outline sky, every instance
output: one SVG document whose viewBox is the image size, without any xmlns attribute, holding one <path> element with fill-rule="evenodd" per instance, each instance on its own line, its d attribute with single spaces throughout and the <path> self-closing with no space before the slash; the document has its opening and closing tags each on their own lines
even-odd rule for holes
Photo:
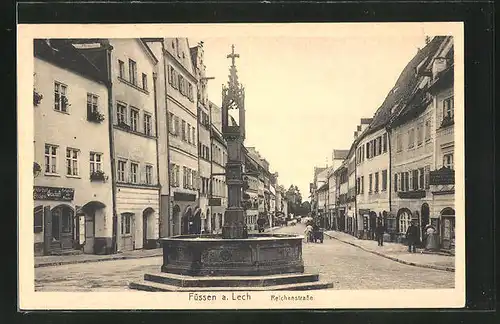
<svg viewBox="0 0 500 324">
<path fill-rule="evenodd" d="M 220 106 L 222 85 L 227 83 L 231 60 L 225 57 L 231 52 L 231 45 L 235 44 L 235 52 L 241 56 L 235 60 L 240 82 L 245 88 L 246 128 L 245 146 L 255 146 L 262 156 L 269 161 L 271 171 L 279 173 L 278 183 L 287 188 L 292 184 L 297 185 L 305 201 L 309 195 L 309 184 L 312 180 L 314 167 L 331 165 L 332 149 L 349 149 L 353 139 L 353 134 L 361 118 L 371 118 L 395 83 L 403 69 L 420 48 L 425 47 L 425 36 L 417 31 L 414 36 L 402 35 L 395 33 L 363 36 L 345 37 L 255 37 L 189 38 L 190 46 L 195 46 L 199 41 L 203 41 L 207 76 L 216 78 L 208 83 L 209 99 Z"/>
</svg>

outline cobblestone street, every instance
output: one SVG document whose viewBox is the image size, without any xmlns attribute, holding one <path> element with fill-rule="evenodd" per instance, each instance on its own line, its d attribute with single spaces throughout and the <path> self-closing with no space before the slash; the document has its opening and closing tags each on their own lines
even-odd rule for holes
<svg viewBox="0 0 500 324">
<path fill-rule="evenodd" d="M 307 272 L 319 272 L 321 280 L 334 282 L 334 289 L 377 289 L 454 288 L 454 273 L 405 265 L 362 250 L 356 247 L 326 237 L 323 244 L 303 244 L 303 256 Z M 132 291 L 127 288 L 128 281 L 136 281 L 143 278 L 144 273 L 159 271 L 162 261 L 161 257 L 150 257 L 137 259 L 117 260 L 35 268 L 35 290 L 40 291 Z M 274 232 L 291 233 L 302 233 L 304 227 L 300 225 L 285 227 Z"/>
</svg>

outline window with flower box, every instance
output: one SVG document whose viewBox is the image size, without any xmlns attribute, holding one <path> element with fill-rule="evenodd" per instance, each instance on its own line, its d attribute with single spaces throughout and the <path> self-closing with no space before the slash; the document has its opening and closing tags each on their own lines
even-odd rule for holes
<svg viewBox="0 0 500 324">
<path fill-rule="evenodd" d="M 57 155 L 58 147 L 54 145 L 46 144 L 45 147 L 45 173 L 48 174 L 57 174 Z"/>
<path fill-rule="evenodd" d="M 54 86 L 54 93 L 55 97 L 54 108 L 57 111 L 64 112 L 68 112 L 68 108 L 69 104 L 68 105 L 67 90 L 67 86 L 61 83 L 55 81 Z"/>
<path fill-rule="evenodd" d="M 67 175 L 70 176 L 78 176 L 79 174 L 78 161 L 79 149 L 67 148 L 66 153 L 66 157 Z"/>
<path fill-rule="evenodd" d="M 98 96 L 94 94 L 90 93 L 87 93 L 87 120 L 93 122 L 99 123 L 104 120 L 104 115 L 100 113 L 98 105 Z"/>
<path fill-rule="evenodd" d="M 90 152 L 90 172 L 91 174 L 95 172 L 102 171 L 102 154 L 100 153 Z"/>
</svg>

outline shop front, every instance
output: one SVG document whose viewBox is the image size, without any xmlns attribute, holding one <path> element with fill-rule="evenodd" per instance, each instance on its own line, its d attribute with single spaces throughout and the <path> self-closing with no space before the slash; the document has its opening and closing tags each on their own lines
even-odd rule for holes
<svg viewBox="0 0 500 324">
<path fill-rule="evenodd" d="M 99 201 L 91 201 L 81 205 L 75 205 L 75 188 L 62 187 L 34 186 L 34 245 L 35 255 L 74 254 L 83 252 L 89 254 L 102 254 L 111 253 L 111 235 L 108 237 L 96 237 L 96 226 L 103 227 L 105 220 L 107 206 L 103 203 Z M 103 231 L 97 231 L 99 234 Z"/>
</svg>

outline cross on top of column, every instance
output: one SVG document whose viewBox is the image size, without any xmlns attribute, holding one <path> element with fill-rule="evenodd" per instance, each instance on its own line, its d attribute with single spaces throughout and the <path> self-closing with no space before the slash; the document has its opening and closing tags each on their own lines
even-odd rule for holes
<svg viewBox="0 0 500 324">
<path fill-rule="evenodd" d="M 235 54 L 235 50 L 234 52 L 235 47 L 233 43 L 232 48 L 232 53 L 227 55 L 227 58 L 231 58 L 232 62 L 232 66 L 235 66 L 235 58 L 239 58 L 240 56 L 239 54 Z"/>
</svg>

